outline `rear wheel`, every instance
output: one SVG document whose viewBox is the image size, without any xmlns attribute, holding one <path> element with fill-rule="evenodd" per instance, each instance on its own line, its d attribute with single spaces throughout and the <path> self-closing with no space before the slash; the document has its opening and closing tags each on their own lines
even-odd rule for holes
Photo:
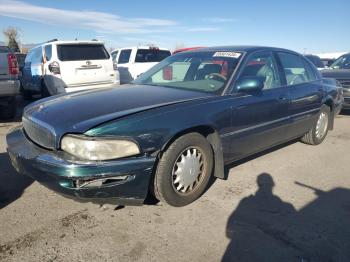
<svg viewBox="0 0 350 262">
<path fill-rule="evenodd" d="M 329 107 L 325 105 L 323 105 L 319 113 L 317 120 L 309 131 L 309 132 L 304 135 L 301 139 L 301 141 L 307 144 L 313 145 L 317 145 L 321 143 L 325 138 L 327 134 L 329 129 L 329 125 L 331 118 L 330 114 L 331 112 Z"/>
<path fill-rule="evenodd" d="M 180 137 L 173 142 L 163 154 L 158 164 L 154 180 L 153 188 L 153 192 L 157 199 L 173 206 L 183 206 L 189 204 L 198 198 L 205 190 L 208 184 L 212 172 L 213 164 L 213 154 L 211 146 L 205 138 L 198 133 L 190 133 Z"/>
</svg>

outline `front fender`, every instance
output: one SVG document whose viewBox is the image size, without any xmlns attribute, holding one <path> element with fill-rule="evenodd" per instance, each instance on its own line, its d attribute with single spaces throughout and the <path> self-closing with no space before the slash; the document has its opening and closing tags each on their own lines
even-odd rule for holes
<svg viewBox="0 0 350 262">
<path fill-rule="evenodd" d="M 219 101 L 213 100 L 197 104 L 186 103 L 188 104 L 174 105 L 150 110 L 114 121 L 103 124 L 88 131 L 84 134 L 91 136 L 102 136 L 129 137 L 138 142 L 143 154 L 157 154 L 162 151 L 169 142 L 188 130 L 192 131 L 199 127 L 206 127 L 214 131 L 206 134 L 208 140 L 212 146 L 215 156 L 215 176 L 224 178 L 224 160 L 222 142 L 220 136 L 221 133 L 225 133 L 231 126 L 231 108 L 229 100 L 221 97 Z"/>
</svg>

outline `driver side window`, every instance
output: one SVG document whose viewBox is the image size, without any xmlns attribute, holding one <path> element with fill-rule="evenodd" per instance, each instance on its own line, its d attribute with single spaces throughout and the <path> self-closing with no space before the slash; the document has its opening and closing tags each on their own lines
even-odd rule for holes
<svg viewBox="0 0 350 262">
<path fill-rule="evenodd" d="M 239 78 L 252 77 L 261 77 L 264 83 L 263 90 L 266 90 L 281 87 L 281 82 L 279 76 L 277 67 L 274 59 L 272 53 L 268 52 L 259 52 L 249 57 L 241 74 Z"/>
</svg>

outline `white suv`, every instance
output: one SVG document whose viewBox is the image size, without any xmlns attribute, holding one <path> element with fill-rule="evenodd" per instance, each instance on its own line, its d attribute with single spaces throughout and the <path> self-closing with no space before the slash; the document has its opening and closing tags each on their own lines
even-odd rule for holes
<svg viewBox="0 0 350 262">
<path fill-rule="evenodd" d="M 125 84 L 135 80 L 138 76 L 146 71 L 167 57 L 171 55 L 171 52 L 167 49 L 163 48 L 159 48 L 151 46 L 138 46 L 136 47 L 122 48 L 112 51 L 111 54 L 112 55 L 115 68 L 118 68 L 120 75 L 120 83 Z"/>
<path fill-rule="evenodd" d="M 112 86 L 119 83 L 119 73 L 113 67 L 112 58 L 106 50 L 103 42 L 97 41 L 62 41 L 52 40 L 34 48 L 29 52 L 26 58 L 22 77 L 23 93 L 25 97 L 31 97 L 31 95 L 40 93 L 43 97 L 56 94 L 96 88 Z"/>
</svg>

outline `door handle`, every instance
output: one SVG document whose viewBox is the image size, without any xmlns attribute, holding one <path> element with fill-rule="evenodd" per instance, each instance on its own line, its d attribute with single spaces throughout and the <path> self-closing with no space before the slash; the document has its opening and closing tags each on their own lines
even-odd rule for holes
<svg viewBox="0 0 350 262">
<path fill-rule="evenodd" d="M 285 96 L 281 96 L 280 95 L 279 100 L 284 101 L 289 99 Z"/>
</svg>

